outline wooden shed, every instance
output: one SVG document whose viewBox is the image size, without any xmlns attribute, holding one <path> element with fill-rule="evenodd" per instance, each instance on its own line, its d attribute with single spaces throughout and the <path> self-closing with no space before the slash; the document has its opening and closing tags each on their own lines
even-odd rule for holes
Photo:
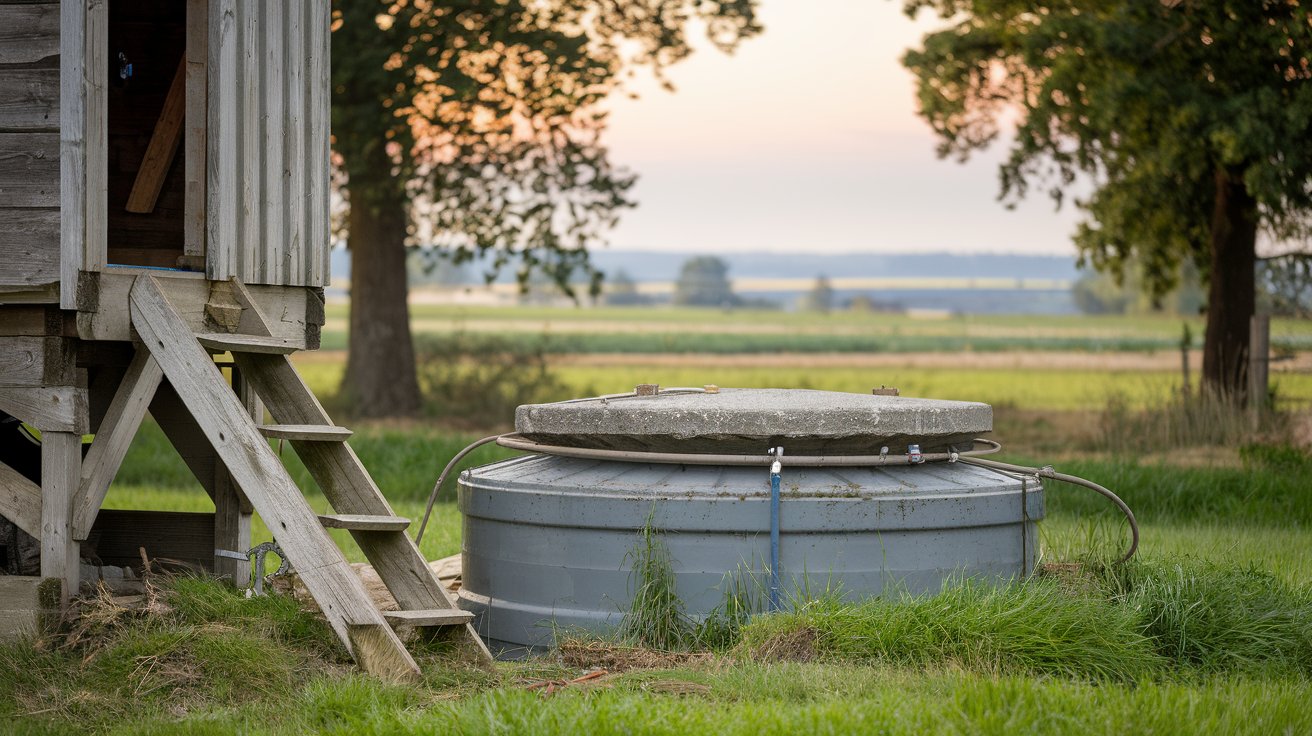
<svg viewBox="0 0 1312 736">
<path fill-rule="evenodd" d="M 40 430 L 39 474 L 0 463 L 0 515 L 40 542 L 40 579 L 59 579 L 63 601 L 78 591 L 80 555 L 129 563 L 143 547 L 149 555 L 180 557 L 242 582 L 252 511 L 259 512 L 348 648 L 367 669 L 401 677 L 418 671 L 389 623 L 463 631 L 476 643 L 468 615 L 455 609 L 364 468 L 294 369 L 290 354 L 318 346 L 328 272 L 330 3 L 325 0 L 0 0 L 0 411 Z M 150 411 L 214 501 L 214 514 L 100 513 L 101 504 L 145 412 Z M 379 613 L 323 526 L 350 529 L 404 611 Z M 269 436 L 291 441 L 338 513 L 321 517 L 312 511 L 268 444 Z"/>
</svg>

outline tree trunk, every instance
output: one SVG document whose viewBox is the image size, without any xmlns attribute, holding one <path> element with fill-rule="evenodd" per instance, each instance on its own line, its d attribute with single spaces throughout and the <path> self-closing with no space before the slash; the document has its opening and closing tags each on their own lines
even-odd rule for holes
<svg viewBox="0 0 1312 736">
<path fill-rule="evenodd" d="M 355 415 L 365 417 L 391 417 L 416 415 L 421 407 L 407 302 L 406 257 L 405 243 L 407 219 L 404 199 L 400 196 L 368 196 L 362 181 L 358 189 L 352 181 L 348 245 L 351 255 L 349 346 L 347 368 L 343 381 L 342 392 Z"/>
<path fill-rule="evenodd" d="M 1239 177 L 1219 169 L 1215 176 L 1215 194 L 1210 243 L 1211 265 L 1202 379 L 1203 387 L 1213 395 L 1227 397 L 1243 402 L 1247 399 L 1247 377 L 1251 319 L 1255 312 L 1255 277 L 1257 217 L 1257 204 Z"/>
</svg>

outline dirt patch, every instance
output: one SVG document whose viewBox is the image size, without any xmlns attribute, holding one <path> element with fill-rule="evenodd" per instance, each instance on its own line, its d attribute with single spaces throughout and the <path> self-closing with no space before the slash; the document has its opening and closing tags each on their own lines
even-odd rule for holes
<svg viewBox="0 0 1312 736">
<path fill-rule="evenodd" d="M 708 652 L 668 652 L 596 641 L 568 640 L 559 641 L 557 648 L 563 663 L 570 667 L 581 669 L 603 669 L 612 673 L 640 669 L 666 669 L 712 663 L 716 656 Z"/>
<path fill-rule="evenodd" d="M 1082 563 L 1068 562 L 1064 563 L 1055 562 L 1042 564 L 1039 573 L 1041 577 L 1056 580 L 1063 589 L 1074 594 L 1079 594 L 1096 592 L 1098 588 L 1098 582 L 1093 571 Z"/>
<path fill-rule="evenodd" d="M 817 646 L 819 635 L 817 631 L 809 626 L 780 633 L 751 648 L 750 655 L 753 660 L 763 662 L 811 662 L 819 657 Z"/>
</svg>

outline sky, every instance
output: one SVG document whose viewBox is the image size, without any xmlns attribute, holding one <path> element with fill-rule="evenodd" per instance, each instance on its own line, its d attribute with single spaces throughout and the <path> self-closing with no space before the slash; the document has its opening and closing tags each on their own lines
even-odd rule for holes
<svg viewBox="0 0 1312 736">
<path fill-rule="evenodd" d="M 964 164 L 936 158 L 934 136 L 915 111 L 913 77 L 898 62 L 903 52 L 945 22 L 926 13 L 914 22 L 902 13 L 900 0 L 760 0 L 763 33 L 726 56 L 698 37 L 697 53 L 668 71 L 677 91 L 665 92 L 646 73 L 632 85 L 639 99 L 613 98 L 607 140 L 613 160 L 640 175 L 632 194 L 641 204 L 625 213 L 609 240 L 613 249 L 694 252 L 981 252 L 1074 255 L 1070 238 L 1080 214 L 1068 205 L 1059 211 L 1041 191 L 1012 211 L 998 203 L 997 165 L 1006 148 L 998 145 Z"/>
</svg>

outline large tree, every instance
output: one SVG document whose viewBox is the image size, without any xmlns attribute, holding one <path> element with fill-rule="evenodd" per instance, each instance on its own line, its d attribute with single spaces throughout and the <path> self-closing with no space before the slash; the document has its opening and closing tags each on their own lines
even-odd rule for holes
<svg viewBox="0 0 1312 736">
<path fill-rule="evenodd" d="M 921 112 L 941 138 L 940 155 L 966 157 L 1015 124 L 1014 142 L 1000 173 L 1002 199 L 1013 202 L 1034 185 L 1045 186 L 1058 203 L 1082 174 L 1093 182 L 1093 194 L 1075 202 L 1088 215 L 1074 236 L 1083 261 L 1117 273 L 1131 259 L 1142 266 L 1141 282 L 1160 297 L 1174 287 L 1182 262 L 1192 259 L 1209 283 L 1203 379 L 1213 392 L 1244 397 L 1250 324 L 1255 302 L 1255 241 L 1262 226 L 1279 239 L 1297 232 L 1312 206 L 1312 67 L 1312 4 L 1298 0 L 1054 0 L 1036 3 L 1013 0 L 903 0 L 908 15 L 933 9 L 951 25 L 929 35 L 903 59 L 917 77 Z"/>
<path fill-rule="evenodd" d="M 521 280 L 543 271 L 567 289 L 571 274 L 583 269 L 595 282 L 600 276 L 588 263 L 586 247 L 613 225 L 620 209 L 629 206 L 633 175 L 612 165 L 600 140 L 606 119 L 598 104 L 621 85 L 626 71 L 645 65 L 659 72 L 689 54 L 688 30 L 692 20 L 704 21 L 710 39 L 725 51 L 759 30 L 750 0 L 333 0 L 332 99 L 333 148 L 349 213 L 344 222 L 352 258 L 350 348 L 343 390 L 358 414 L 374 416 L 412 415 L 420 406 L 406 300 L 406 246 L 436 244 L 461 263 L 489 251 L 493 271 L 515 263 Z"/>
</svg>

